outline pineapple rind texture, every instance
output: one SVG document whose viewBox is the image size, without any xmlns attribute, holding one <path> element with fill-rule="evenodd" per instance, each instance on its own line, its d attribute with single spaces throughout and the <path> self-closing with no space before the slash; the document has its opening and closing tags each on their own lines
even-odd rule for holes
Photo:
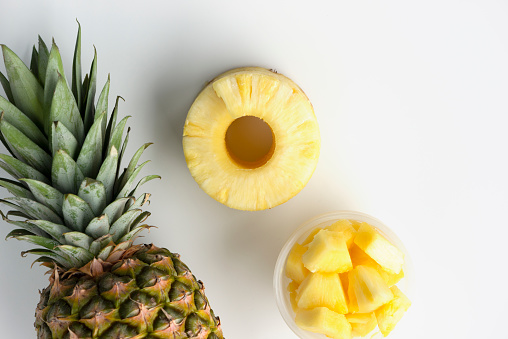
<svg viewBox="0 0 508 339">
<path fill-rule="evenodd" d="M 291 80 L 281 75 L 259 67 L 236 69 L 225 73 L 207 85 L 198 96 L 189 110 L 183 133 L 183 149 L 190 172 L 200 187 L 214 199 L 232 208 L 243 210 L 261 210 L 274 207 L 285 202 L 298 193 L 306 185 L 313 173 L 319 156 L 320 140 L 318 125 L 312 106 L 303 91 Z M 224 139 L 228 128 L 235 119 L 245 116 L 255 116 L 265 121 L 272 129 L 275 145 L 271 158 L 265 163 L 253 168 L 247 168 L 230 157 Z"/>
<path fill-rule="evenodd" d="M 7 46 L 1 45 L 8 77 L 0 73 L 0 77 L 7 99 L 0 97 L 0 140 L 11 155 L 0 154 L 0 167 L 16 180 L 0 178 L 0 184 L 14 196 L 0 201 L 12 210 L 1 214 L 5 222 L 17 227 L 6 237 L 26 241 L 37 246 L 22 253 L 38 255 L 37 262 L 52 269 L 50 284 L 41 294 L 41 300 L 36 310 L 36 328 L 38 338 L 65 339 L 90 338 L 198 338 L 223 339 L 219 321 L 210 308 L 202 285 L 176 255 L 152 245 L 132 245 L 138 233 L 151 227 L 143 223 L 150 214 L 141 208 L 148 203 L 150 194 L 138 192 L 141 185 L 160 176 L 149 175 L 139 179 L 139 174 L 147 162 L 137 164 L 149 143 L 140 146 L 122 172 L 121 165 L 127 144 L 130 128 L 126 130 L 127 117 L 119 119 L 119 97 L 108 119 L 109 76 L 100 94 L 96 98 L 97 58 L 96 52 L 89 73 L 81 79 L 81 28 L 79 28 L 73 63 L 71 87 L 67 84 L 58 47 L 53 43 L 49 49 L 40 37 L 38 47 L 33 47 L 32 60 L 29 69 Z"/>
<path fill-rule="evenodd" d="M 36 326 L 39 338 L 66 338 L 66 334 L 76 338 L 130 338 L 135 336 L 154 338 L 222 338 L 219 319 L 214 315 L 205 296 L 203 284 L 195 278 L 185 264 L 181 262 L 178 255 L 152 245 L 143 245 L 130 248 L 132 253 L 125 256 L 113 265 L 94 262 L 97 271 L 86 274 L 80 271 L 66 272 L 62 278 L 57 270 L 53 272 L 50 285 L 41 292 L 41 299 L 36 310 Z"/>
</svg>

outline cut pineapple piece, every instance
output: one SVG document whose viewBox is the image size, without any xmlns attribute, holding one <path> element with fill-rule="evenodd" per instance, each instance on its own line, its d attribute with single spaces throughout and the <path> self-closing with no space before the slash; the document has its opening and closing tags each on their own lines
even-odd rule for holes
<svg viewBox="0 0 508 339">
<path fill-rule="evenodd" d="M 339 273 L 348 271 L 353 267 L 345 239 L 341 233 L 324 230 L 320 230 L 309 245 L 308 250 L 303 254 L 302 259 L 303 265 L 312 272 L 332 272 Z"/>
<path fill-rule="evenodd" d="M 352 329 L 350 324 L 344 315 L 332 311 L 325 307 L 318 307 L 310 310 L 300 310 L 297 312 L 295 322 L 302 329 L 316 333 L 321 333 L 331 338 L 338 339 L 352 339 Z"/>
<path fill-rule="evenodd" d="M 298 309 L 297 296 L 297 292 L 295 291 L 291 291 L 289 295 L 290 299 L 290 303 L 293 311 L 296 313 Z"/>
<path fill-rule="evenodd" d="M 299 284 L 294 281 L 292 281 L 288 284 L 287 288 L 288 292 L 294 292 L 298 289 L 299 285 Z"/>
<path fill-rule="evenodd" d="M 308 309 L 321 306 L 326 307 L 338 313 L 343 314 L 349 313 L 343 288 L 338 274 L 334 273 L 311 273 L 302 283 L 298 289 L 297 294 L 298 308 L 304 309 Z"/>
<path fill-rule="evenodd" d="M 393 330 L 395 326 L 400 320 L 411 304 L 410 300 L 395 286 L 391 286 L 391 290 L 394 296 L 392 300 L 379 308 L 375 311 L 375 315 L 381 332 L 385 337 Z"/>
<path fill-rule="evenodd" d="M 362 222 L 355 220 L 350 220 L 350 221 L 352 224 L 353 227 L 357 232 Z"/>
<path fill-rule="evenodd" d="M 404 261 L 404 255 L 398 248 L 393 245 L 380 234 L 377 231 L 374 227 L 366 223 L 362 223 L 359 228 L 354 241 L 355 244 L 373 259 L 384 269 L 389 272 L 395 274 L 399 274 L 402 268 Z"/>
<path fill-rule="evenodd" d="M 397 274 L 391 273 L 385 270 L 375 261 L 363 251 L 355 244 L 353 244 L 350 249 L 350 254 L 353 265 L 353 267 L 360 265 L 368 266 L 376 269 L 386 283 L 390 287 L 394 285 L 400 281 L 404 276 L 404 271 L 402 270 Z"/>
<path fill-rule="evenodd" d="M 315 235 L 321 230 L 323 229 L 321 228 L 315 228 L 304 241 L 302 244 L 304 246 L 308 245 L 313 240 Z"/>
<path fill-rule="evenodd" d="M 331 231 L 338 232 L 342 232 L 347 244 L 348 248 L 350 248 L 353 243 L 354 238 L 356 233 L 356 231 L 353 227 L 351 221 L 350 221 L 346 219 L 342 219 L 337 221 L 333 224 L 325 228 Z"/>
<path fill-rule="evenodd" d="M 296 242 L 289 254 L 286 262 L 285 271 L 287 277 L 291 279 L 298 284 L 302 282 L 308 274 L 309 272 L 304 266 L 302 262 L 302 255 L 307 251 L 307 247 L 301 245 Z"/>
<path fill-rule="evenodd" d="M 376 328 L 377 322 L 374 312 L 364 313 L 346 314 L 346 318 L 351 325 L 352 329 L 352 333 L 353 337 L 362 337 L 366 336 Z"/>
<path fill-rule="evenodd" d="M 348 273 L 349 286 L 348 293 L 349 297 L 349 291 L 351 291 L 356 301 L 358 308 L 358 312 L 363 313 L 368 313 L 374 311 L 379 307 L 393 299 L 393 293 L 379 274 L 374 268 L 367 266 L 360 265 L 358 266 Z"/>
</svg>

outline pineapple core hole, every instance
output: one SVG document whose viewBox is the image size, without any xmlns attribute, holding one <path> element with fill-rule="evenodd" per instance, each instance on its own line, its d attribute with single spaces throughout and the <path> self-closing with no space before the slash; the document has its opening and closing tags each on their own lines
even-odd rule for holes
<svg viewBox="0 0 508 339">
<path fill-rule="evenodd" d="M 250 168 L 256 168 L 262 166 L 270 159 L 273 154 L 275 146 L 273 131 L 267 123 L 261 119 L 253 116 L 246 116 L 235 119 L 226 131 L 225 142 L 228 153 L 232 160 L 243 167 Z"/>
</svg>

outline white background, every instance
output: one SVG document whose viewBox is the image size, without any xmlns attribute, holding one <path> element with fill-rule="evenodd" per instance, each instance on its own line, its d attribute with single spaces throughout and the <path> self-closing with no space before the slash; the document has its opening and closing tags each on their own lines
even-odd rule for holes
<svg viewBox="0 0 508 339">
<path fill-rule="evenodd" d="M 82 26 L 83 63 L 90 67 L 94 44 L 97 49 L 100 88 L 111 73 L 110 107 L 116 95 L 126 98 L 119 111 L 124 115 L 131 115 L 130 155 L 142 142 L 155 142 L 143 158 L 153 160 L 144 174 L 159 173 L 164 179 L 144 186 L 153 193 L 149 223 L 159 226 L 143 240 L 177 251 L 205 285 L 214 310 L 220 316 L 227 339 L 295 338 L 278 313 L 272 288 L 273 269 L 280 247 L 299 224 L 316 215 L 334 210 L 351 209 L 374 215 L 394 230 L 405 244 L 415 265 L 417 285 L 412 307 L 390 337 L 397 338 L 505 338 L 508 297 L 507 287 L 508 129 L 508 3 L 504 1 L 312 1 L 0 1 L 0 39 L 28 63 L 31 49 L 39 34 L 49 43 L 54 36 L 70 74 L 78 18 Z M 187 170 L 180 141 L 186 112 L 205 82 L 229 68 L 252 65 L 274 68 L 293 79 L 303 88 L 313 103 L 320 126 L 322 141 L 320 160 L 312 179 L 299 195 L 281 206 L 262 212 L 233 211 L 210 198 L 199 188 Z M 29 266 L 34 258 L 21 258 L 18 253 L 30 246 L 13 240 L 0 243 L 0 325 L 2 338 L 34 338 L 33 316 L 39 290 L 48 284 L 42 268 Z M 9 225 L 1 223 L 0 236 L 8 234 Z"/>
</svg>

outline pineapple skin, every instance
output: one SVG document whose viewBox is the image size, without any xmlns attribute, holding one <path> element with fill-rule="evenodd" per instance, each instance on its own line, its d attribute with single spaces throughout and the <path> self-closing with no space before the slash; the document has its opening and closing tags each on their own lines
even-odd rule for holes
<svg viewBox="0 0 508 339">
<path fill-rule="evenodd" d="M 36 310 L 36 318 L 35 325 L 38 339 L 63 338 L 99 338 L 103 339 L 116 338 L 201 338 L 216 339 L 223 338 L 219 318 L 214 315 L 205 296 L 203 283 L 197 280 L 179 257 L 168 250 L 151 245 L 139 245 L 131 248 L 125 256 L 114 264 L 95 261 L 87 269 L 63 272 L 53 271 L 50 281 L 50 285 L 41 292 L 41 298 Z"/>
</svg>

